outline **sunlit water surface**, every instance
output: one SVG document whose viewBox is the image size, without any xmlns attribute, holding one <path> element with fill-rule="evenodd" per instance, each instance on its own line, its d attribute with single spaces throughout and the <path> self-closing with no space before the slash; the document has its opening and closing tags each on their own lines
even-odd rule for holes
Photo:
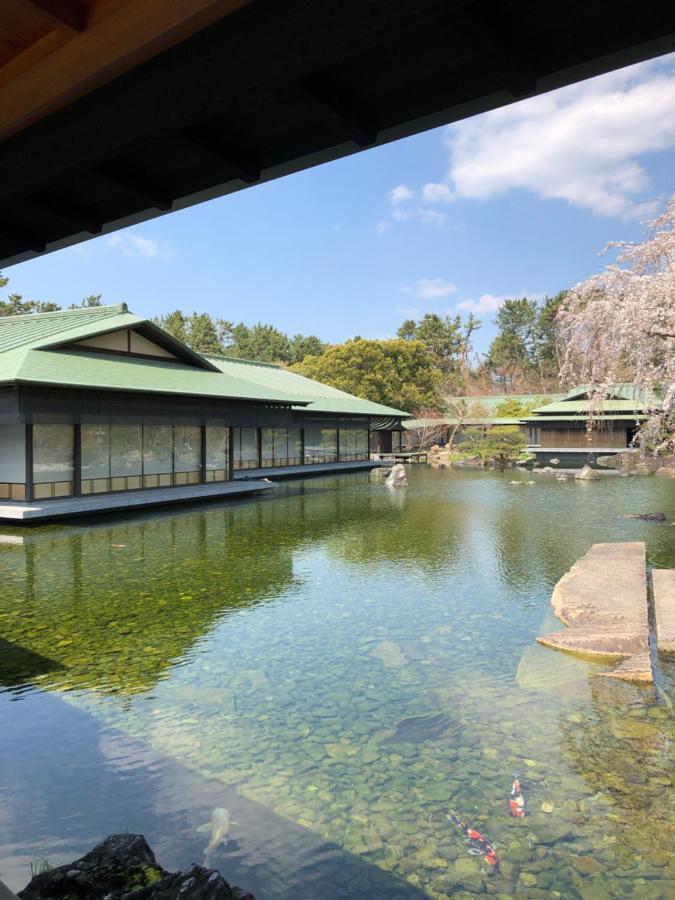
<svg viewBox="0 0 675 900">
<path fill-rule="evenodd" d="M 512 474 L 412 469 L 409 488 L 394 492 L 363 473 L 280 485 L 274 497 L 26 529 L 0 528 L 0 878 L 18 890 L 39 856 L 57 864 L 74 859 L 111 831 L 144 832 L 164 866 L 173 870 L 201 860 L 206 838 L 196 830 L 217 806 L 227 807 L 236 823 L 211 860 L 231 881 L 255 892 L 259 900 L 444 897 L 485 893 L 524 897 L 663 898 L 675 896 L 674 728 L 672 668 L 662 661 L 659 675 L 665 694 L 593 677 L 601 667 L 537 646 L 535 636 L 556 626 L 548 608 L 554 582 L 596 541 L 645 540 L 651 565 L 674 566 L 675 483 L 663 479 L 606 477 L 594 484 L 540 480 L 533 486 L 511 486 Z M 501 862 L 499 873 L 468 852 L 462 836 L 446 817 L 450 809 L 493 841 Z M 520 772 L 530 816 L 513 820 L 507 810 L 513 771 Z M 439 716 L 432 732 L 400 722 L 413 716 Z M 667 512 L 665 524 L 627 519 L 629 512 Z"/>
</svg>

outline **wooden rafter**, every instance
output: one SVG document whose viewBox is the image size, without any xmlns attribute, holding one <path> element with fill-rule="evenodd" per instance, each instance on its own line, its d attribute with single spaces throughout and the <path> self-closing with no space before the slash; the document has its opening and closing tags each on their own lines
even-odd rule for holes
<svg viewBox="0 0 675 900">
<path fill-rule="evenodd" d="M 84 3 L 79 0 L 20 0 L 21 4 L 36 10 L 54 25 L 75 32 L 83 32 L 86 26 L 86 15 L 87 11 Z"/>
</svg>

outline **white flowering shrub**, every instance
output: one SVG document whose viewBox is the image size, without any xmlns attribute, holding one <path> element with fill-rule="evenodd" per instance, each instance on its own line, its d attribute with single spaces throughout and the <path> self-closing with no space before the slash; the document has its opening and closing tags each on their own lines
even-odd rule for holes
<svg viewBox="0 0 675 900">
<path fill-rule="evenodd" d="M 669 201 L 664 213 L 648 224 L 646 241 L 638 244 L 612 242 L 603 250 L 618 250 L 615 262 L 599 273 L 578 284 L 566 295 L 558 315 L 558 325 L 566 350 L 560 378 L 566 383 L 588 383 L 591 387 L 591 410 L 599 408 L 616 382 L 628 382 L 633 385 L 636 404 L 648 411 L 649 417 L 639 430 L 638 442 L 643 449 L 653 452 L 667 452 L 675 447 L 675 194 Z"/>
</svg>

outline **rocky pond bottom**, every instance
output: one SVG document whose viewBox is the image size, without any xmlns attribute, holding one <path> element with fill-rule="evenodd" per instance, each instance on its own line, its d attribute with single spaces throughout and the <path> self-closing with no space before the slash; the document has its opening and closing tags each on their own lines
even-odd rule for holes
<svg viewBox="0 0 675 900">
<path fill-rule="evenodd" d="M 81 855 L 109 832 L 145 833 L 163 867 L 173 870 L 201 861 L 208 843 L 210 864 L 261 900 L 495 896 L 666 899 L 675 894 L 675 813 L 672 797 L 675 762 L 674 667 L 662 659 L 655 687 L 613 683 L 593 675 L 603 667 L 536 645 L 536 637 L 557 627 L 549 611 L 552 586 L 596 541 L 645 541 L 650 566 L 674 566 L 675 485 L 665 480 L 617 478 L 512 487 L 512 474 L 419 469 L 409 472 L 409 487 L 395 492 L 361 474 L 282 486 L 274 497 L 226 505 L 4 532 L 0 537 L 0 735 L 0 878 L 17 891 L 44 858 L 55 866 Z M 495 867 L 449 816 L 482 833 L 500 863 Z M 528 816 L 511 817 L 508 798 L 517 772 Z M 666 512 L 666 523 L 626 519 L 628 513 Z"/>
</svg>

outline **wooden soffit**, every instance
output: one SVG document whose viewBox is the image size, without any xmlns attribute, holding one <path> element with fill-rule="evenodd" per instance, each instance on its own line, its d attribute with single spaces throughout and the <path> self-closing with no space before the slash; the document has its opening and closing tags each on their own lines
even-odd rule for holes
<svg viewBox="0 0 675 900">
<path fill-rule="evenodd" d="M 60 109 L 238 9 L 249 4 L 250 0 L 1 0 L 0 5 L 0 141 Z"/>
</svg>

